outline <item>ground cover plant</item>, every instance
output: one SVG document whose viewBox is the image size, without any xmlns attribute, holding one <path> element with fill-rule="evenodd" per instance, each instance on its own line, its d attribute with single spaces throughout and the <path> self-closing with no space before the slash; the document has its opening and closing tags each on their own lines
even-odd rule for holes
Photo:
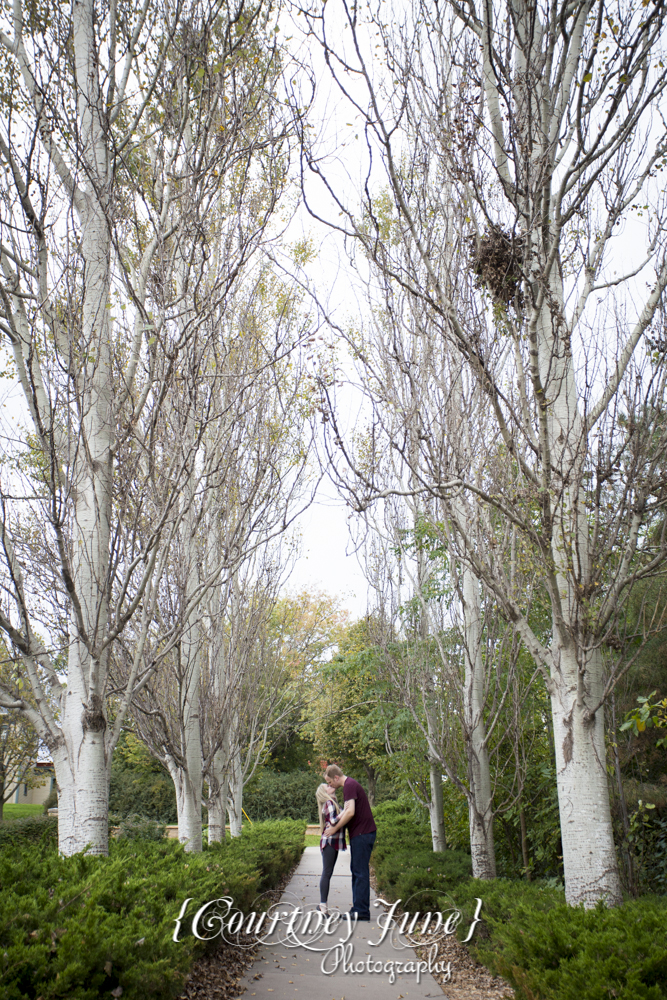
<svg viewBox="0 0 667 1000">
<path fill-rule="evenodd" d="M 11 821 L 29 816 L 40 815 L 43 813 L 43 806 L 38 804 L 6 803 L 3 810 L 3 822 Z"/>
<path fill-rule="evenodd" d="M 450 850 L 443 852 L 433 852 L 429 824 L 416 816 L 408 803 L 400 800 L 381 804 L 374 809 L 374 816 L 379 830 L 372 861 L 380 894 L 387 893 L 391 899 L 401 899 L 406 909 L 415 910 L 438 909 L 439 898 L 463 880 L 470 877 L 472 869 L 470 854 L 462 850 Z"/>
<path fill-rule="evenodd" d="M 24 847 L 31 843 L 43 843 L 55 847 L 57 841 L 58 821 L 56 817 L 49 817 L 42 815 L 28 815 L 0 823 L 0 851 L 4 851 L 10 847 Z"/>
<path fill-rule="evenodd" d="M 594 909 L 567 906 L 562 892 L 542 885 L 499 880 L 493 885 L 471 880 L 457 888 L 456 903 L 463 911 L 461 926 L 467 928 L 473 913 L 475 894 L 483 899 L 484 923 L 469 948 L 476 959 L 512 983 L 518 1000 L 662 1000 L 667 996 L 667 896 L 649 896 L 628 900 L 617 907 L 607 908 L 601 902 Z"/>
<path fill-rule="evenodd" d="M 238 838 L 194 854 L 185 852 L 179 842 L 166 840 L 112 839 L 108 858 L 79 854 L 65 859 L 57 854 L 55 833 L 49 820 L 43 821 L 41 838 L 32 828 L 23 839 L 6 840 L 0 852 L 0 997 L 4 1000 L 75 998 L 82 1000 L 121 995 L 128 999 L 168 998 L 178 996 L 192 964 L 207 946 L 193 937 L 190 922 L 199 906 L 209 900 L 229 894 L 244 913 L 257 906 L 257 897 L 274 886 L 301 856 L 305 828 L 299 821 L 256 823 Z M 177 944 L 172 939 L 177 915 L 187 897 L 191 897 Z"/>
<path fill-rule="evenodd" d="M 469 947 L 471 954 L 493 973 L 504 977 L 514 987 L 517 1000 L 662 1000 L 667 997 L 667 896 L 648 896 L 624 901 L 620 906 L 607 908 L 601 903 L 592 909 L 567 906 L 562 886 L 556 879 L 531 881 L 503 879 L 483 880 L 470 878 L 463 851 L 431 852 L 429 823 L 420 820 L 404 801 L 380 805 L 374 812 L 379 832 L 372 860 L 379 889 L 391 902 L 400 898 L 408 911 L 458 908 L 462 915 L 458 931 L 461 940 L 467 935 L 476 911 L 478 898 L 482 900 L 481 918 Z M 440 895 L 436 887 L 444 885 L 446 889 Z"/>
</svg>

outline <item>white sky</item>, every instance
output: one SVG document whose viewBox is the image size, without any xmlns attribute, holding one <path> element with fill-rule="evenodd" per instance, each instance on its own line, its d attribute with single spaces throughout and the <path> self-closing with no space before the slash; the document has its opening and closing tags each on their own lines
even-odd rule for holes
<svg viewBox="0 0 667 1000">
<path fill-rule="evenodd" d="M 340 597 L 343 605 L 349 611 L 352 621 L 363 616 L 367 608 L 367 585 L 358 561 L 354 553 L 348 525 L 349 508 L 345 507 L 340 499 L 335 497 L 332 489 L 324 484 L 320 492 L 320 498 L 302 515 L 297 524 L 301 534 L 302 555 L 289 578 L 287 589 L 291 591 L 299 591 L 306 589 L 325 592 Z"/>
</svg>

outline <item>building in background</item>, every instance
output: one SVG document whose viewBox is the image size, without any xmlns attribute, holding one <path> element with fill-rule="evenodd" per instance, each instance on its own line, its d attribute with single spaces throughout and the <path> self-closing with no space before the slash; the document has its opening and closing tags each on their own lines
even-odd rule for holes
<svg viewBox="0 0 667 1000">
<path fill-rule="evenodd" d="M 54 766 L 52 760 L 39 760 L 31 767 L 31 771 L 37 775 L 37 780 L 19 781 L 14 788 L 9 789 L 9 795 L 6 799 L 7 803 L 22 804 L 32 804 L 41 805 L 45 802 L 52 790 L 56 787 Z"/>
</svg>

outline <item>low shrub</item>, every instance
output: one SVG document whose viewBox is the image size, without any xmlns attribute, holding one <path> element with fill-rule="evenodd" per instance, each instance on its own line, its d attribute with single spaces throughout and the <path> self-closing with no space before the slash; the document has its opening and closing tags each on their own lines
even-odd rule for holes
<svg viewBox="0 0 667 1000">
<path fill-rule="evenodd" d="M 176 798 L 173 782 L 166 770 L 154 762 L 134 764 L 124 761 L 120 755 L 114 754 L 111 772 L 109 806 L 110 811 L 122 817 L 139 814 L 166 824 L 177 822 Z"/>
<path fill-rule="evenodd" d="M 406 909 L 413 911 L 460 909 L 462 916 L 457 932 L 462 940 L 467 936 L 478 905 L 476 900 L 482 899 L 481 918 L 469 947 L 473 956 L 495 973 L 505 977 L 514 988 L 518 1000 L 667 1000 L 667 896 L 647 896 L 608 910 L 601 904 L 593 910 L 569 907 L 557 879 L 531 881 L 503 879 L 481 880 L 469 878 L 470 858 L 462 852 L 451 851 L 435 854 L 428 849 L 429 825 L 420 823 L 408 804 L 401 802 L 374 810 L 379 831 L 373 862 L 379 886 L 391 901 L 401 898 Z"/>
<path fill-rule="evenodd" d="M 58 829 L 58 822 L 56 817 L 50 817 L 39 814 L 0 823 L 0 851 L 21 845 L 45 843 L 52 847 L 57 843 Z"/>
<path fill-rule="evenodd" d="M 602 903 L 592 910 L 567 906 L 562 895 L 557 903 L 547 892 L 540 901 L 538 888 L 530 894 L 522 886 L 519 892 L 513 891 L 516 883 L 494 890 L 478 883 L 477 891 L 484 902 L 487 933 L 480 936 L 472 949 L 473 955 L 494 972 L 506 978 L 515 989 L 517 1000 L 662 1000 L 667 997 L 667 947 L 665 943 L 665 926 L 667 922 L 667 899 L 663 897 L 645 897 L 608 910 Z M 498 903 L 502 893 L 505 899 L 501 906 L 493 905 Z"/>
<path fill-rule="evenodd" d="M 455 907 L 461 911 L 462 918 L 458 931 L 459 937 L 465 938 L 477 908 L 477 900 L 482 898 L 481 921 L 476 927 L 473 944 L 474 948 L 493 939 L 493 927 L 509 923 L 513 920 L 518 909 L 532 913 L 546 912 L 564 904 L 564 893 L 562 887 L 543 880 L 528 881 L 499 878 L 491 880 L 468 878 L 461 881 L 440 899 L 438 909 Z"/>
<path fill-rule="evenodd" d="M 108 858 L 83 855 L 61 858 L 48 838 L 6 843 L 0 853 L 0 971 L 2 1000 L 74 998 L 90 1000 L 122 994 L 126 1000 L 177 997 L 182 990 L 185 976 L 205 945 L 193 937 L 189 921 L 203 902 L 230 894 L 238 908 L 246 912 L 257 907 L 256 897 L 274 884 L 296 862 L 302 853 L 304 828 L 301 822 L 256 824 L 239 838 L 190 855 L 174 840 L 112 840 Z M 190 899 L 178 943 L 172 941 L 175 919 L 186 898 Z"/>
<path fill-rule="evenodd" d="M 135 814 L 126 817 L 120 821 L 116 836 L 121 839 L 136 840 L 148 840 L 159 841 L 163 839 L 166 829 L 165 825 L 160 823 L 156 820 Z"/>
<path fill-rule="evenodd" d="M 471 857 L 466 852 L 451 850 L 436 853 L 431 850 L 432 842 L 429 824 L 417 817 L 410 803 L 404 799 L 382 804 L 374 810 L 378 834 L 372 858 L 378 889 L 392 900 L 401 899 L 404 907 L 411 910 L 437 910 L 439 898 L 471 874 Z"/>
<path fill-rule="evenodd" d="M 434 852 L 427 850 L 404 849 L 385 859 L 383 863 L 374 865 L 379 890 L 386 892 L 394 899 L 401 899 L 404 907 L 410 910 L 437 910 L 441 895 L 454 889 L 461 881 L 470 878 L 471 862 L 470 856 L 463 852 L 457 851 Z"/>
</svg>

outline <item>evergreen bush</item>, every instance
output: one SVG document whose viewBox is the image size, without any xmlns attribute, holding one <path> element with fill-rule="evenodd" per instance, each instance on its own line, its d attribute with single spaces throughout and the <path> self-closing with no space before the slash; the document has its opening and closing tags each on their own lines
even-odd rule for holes
<svg viewBox="0 0 667 1000">
<path fill-rule="evenodd" d="M 45 843 L 52 847 L 57 844 L 58 828 L 58 821 L 56 816 L 50 817 L 39 814 L 33 816 L 29 816 L 19 819 L 0 823 L 0 850 L 23 845 Z"/>
<path fill-rule="evenodd" d="M 250 818 L 255 821 L 286 819 L 300 819 L 314 824 L 318 819 L 315 791 L 322 778 L 312 771 L 277 772 L 264 770 L 244 788 L 243 807 Z"/>
<path fill-rule="evenodd" d="M 490 907 L 486 887 L 478 883 L 478 890 L 485 903 L 488 937 L 482 936 L 472 950 L 474 955 L 492 970 L 506 978 L 516 990 L 516 1000 L 663 1000 L 667 997 L 667 899 L 663 897 L 644 897 L 610 909 L 600 903 L 595 909 L 587 910 L 567 906 L 564 901 L 540 910 L 524 891 L 517 893 L 505 886 L 506 905 L 504 917 Z"/>
<path fill-rule="evenodd" d="M 244 913 L 257 907 L 256 897 L 269 888 L 299 859 L 303 848 L 304 824 L 296 822 L 256 824 L 240 837 L 197 854 L 185 853 L 180 843 L 172 840 L 111 840 L 109 857 L 78 855 L 64 859 L 57 854 L 54 840 L 46 837 L 5 843 L 0 854 L 0 975 L 2 1000 L 74 998 L 78 1000 L 96 1000 L 120 989 L 125 1000 L 167 1000 L 180 994 L 189 968 L 206 945 L 193 937 L 190 922 L 199 905 L 228 894 Z M 172 941 L 175 919 L 187 897 L 191 897 L 177 944 Z"/>
<path fill-rule="evenodd" d="M 123 818 L 119 824 L 117 835 L 119 839 L 140 840 L 149 840 L 158 841 L 162 840 L 165 835 L 165 825 L 160 823 L 156 820 L 134 814 Z"/>
<path fill-rule="evenodd" d="M 114 754 L 111 771 L 109 810 L 121 817 L 138 814 L 165 824 L 177 822 L 176 798 L 173 782 L 166 770 L 154 762 L 147 764 L 143 762 L 136 763 L 124 761 L 121 756 Z"/>
<path fill-rule="evenodd" d="M 400 898 L 404 907 L 411 911 L 459 909 L 463 915 L 457 931 L 462 939 L 467 935 L 480 898 L 482 902 L 481 921 L 476 927 L 470 949 L 475 958 L 510 982 L 520 1000 L 667 1000 L 667 897 L 643 897 L 609 910 L 600 904 L 595 910 L 567 907 L 562 889 L 552 880 L 476 880 L 469 877 L 470 859 L 464 852 L 450 851 L 435 854 L 425 848 L 430 829 L 416 820 L 406 803 L 376 809 L 378 839 L 373 861 L 379 888 L 392 901 Z"/>
<path fill-rule="evenodd" d="M 374 811 L 378 834 L 372 860 L 379 891 L 388 895 L 392 900 L 401 899 L 404 907 L 412 911 L 438 910 L 439 898 L 471 874 L 471 859 L 468 853 L 458 850 L 449 850 L 435 853 L 431 850 L 432 842 L 429 824 L 418 817 L 409 801 L 402 799 L 381 804 Z"/>
</svg>

